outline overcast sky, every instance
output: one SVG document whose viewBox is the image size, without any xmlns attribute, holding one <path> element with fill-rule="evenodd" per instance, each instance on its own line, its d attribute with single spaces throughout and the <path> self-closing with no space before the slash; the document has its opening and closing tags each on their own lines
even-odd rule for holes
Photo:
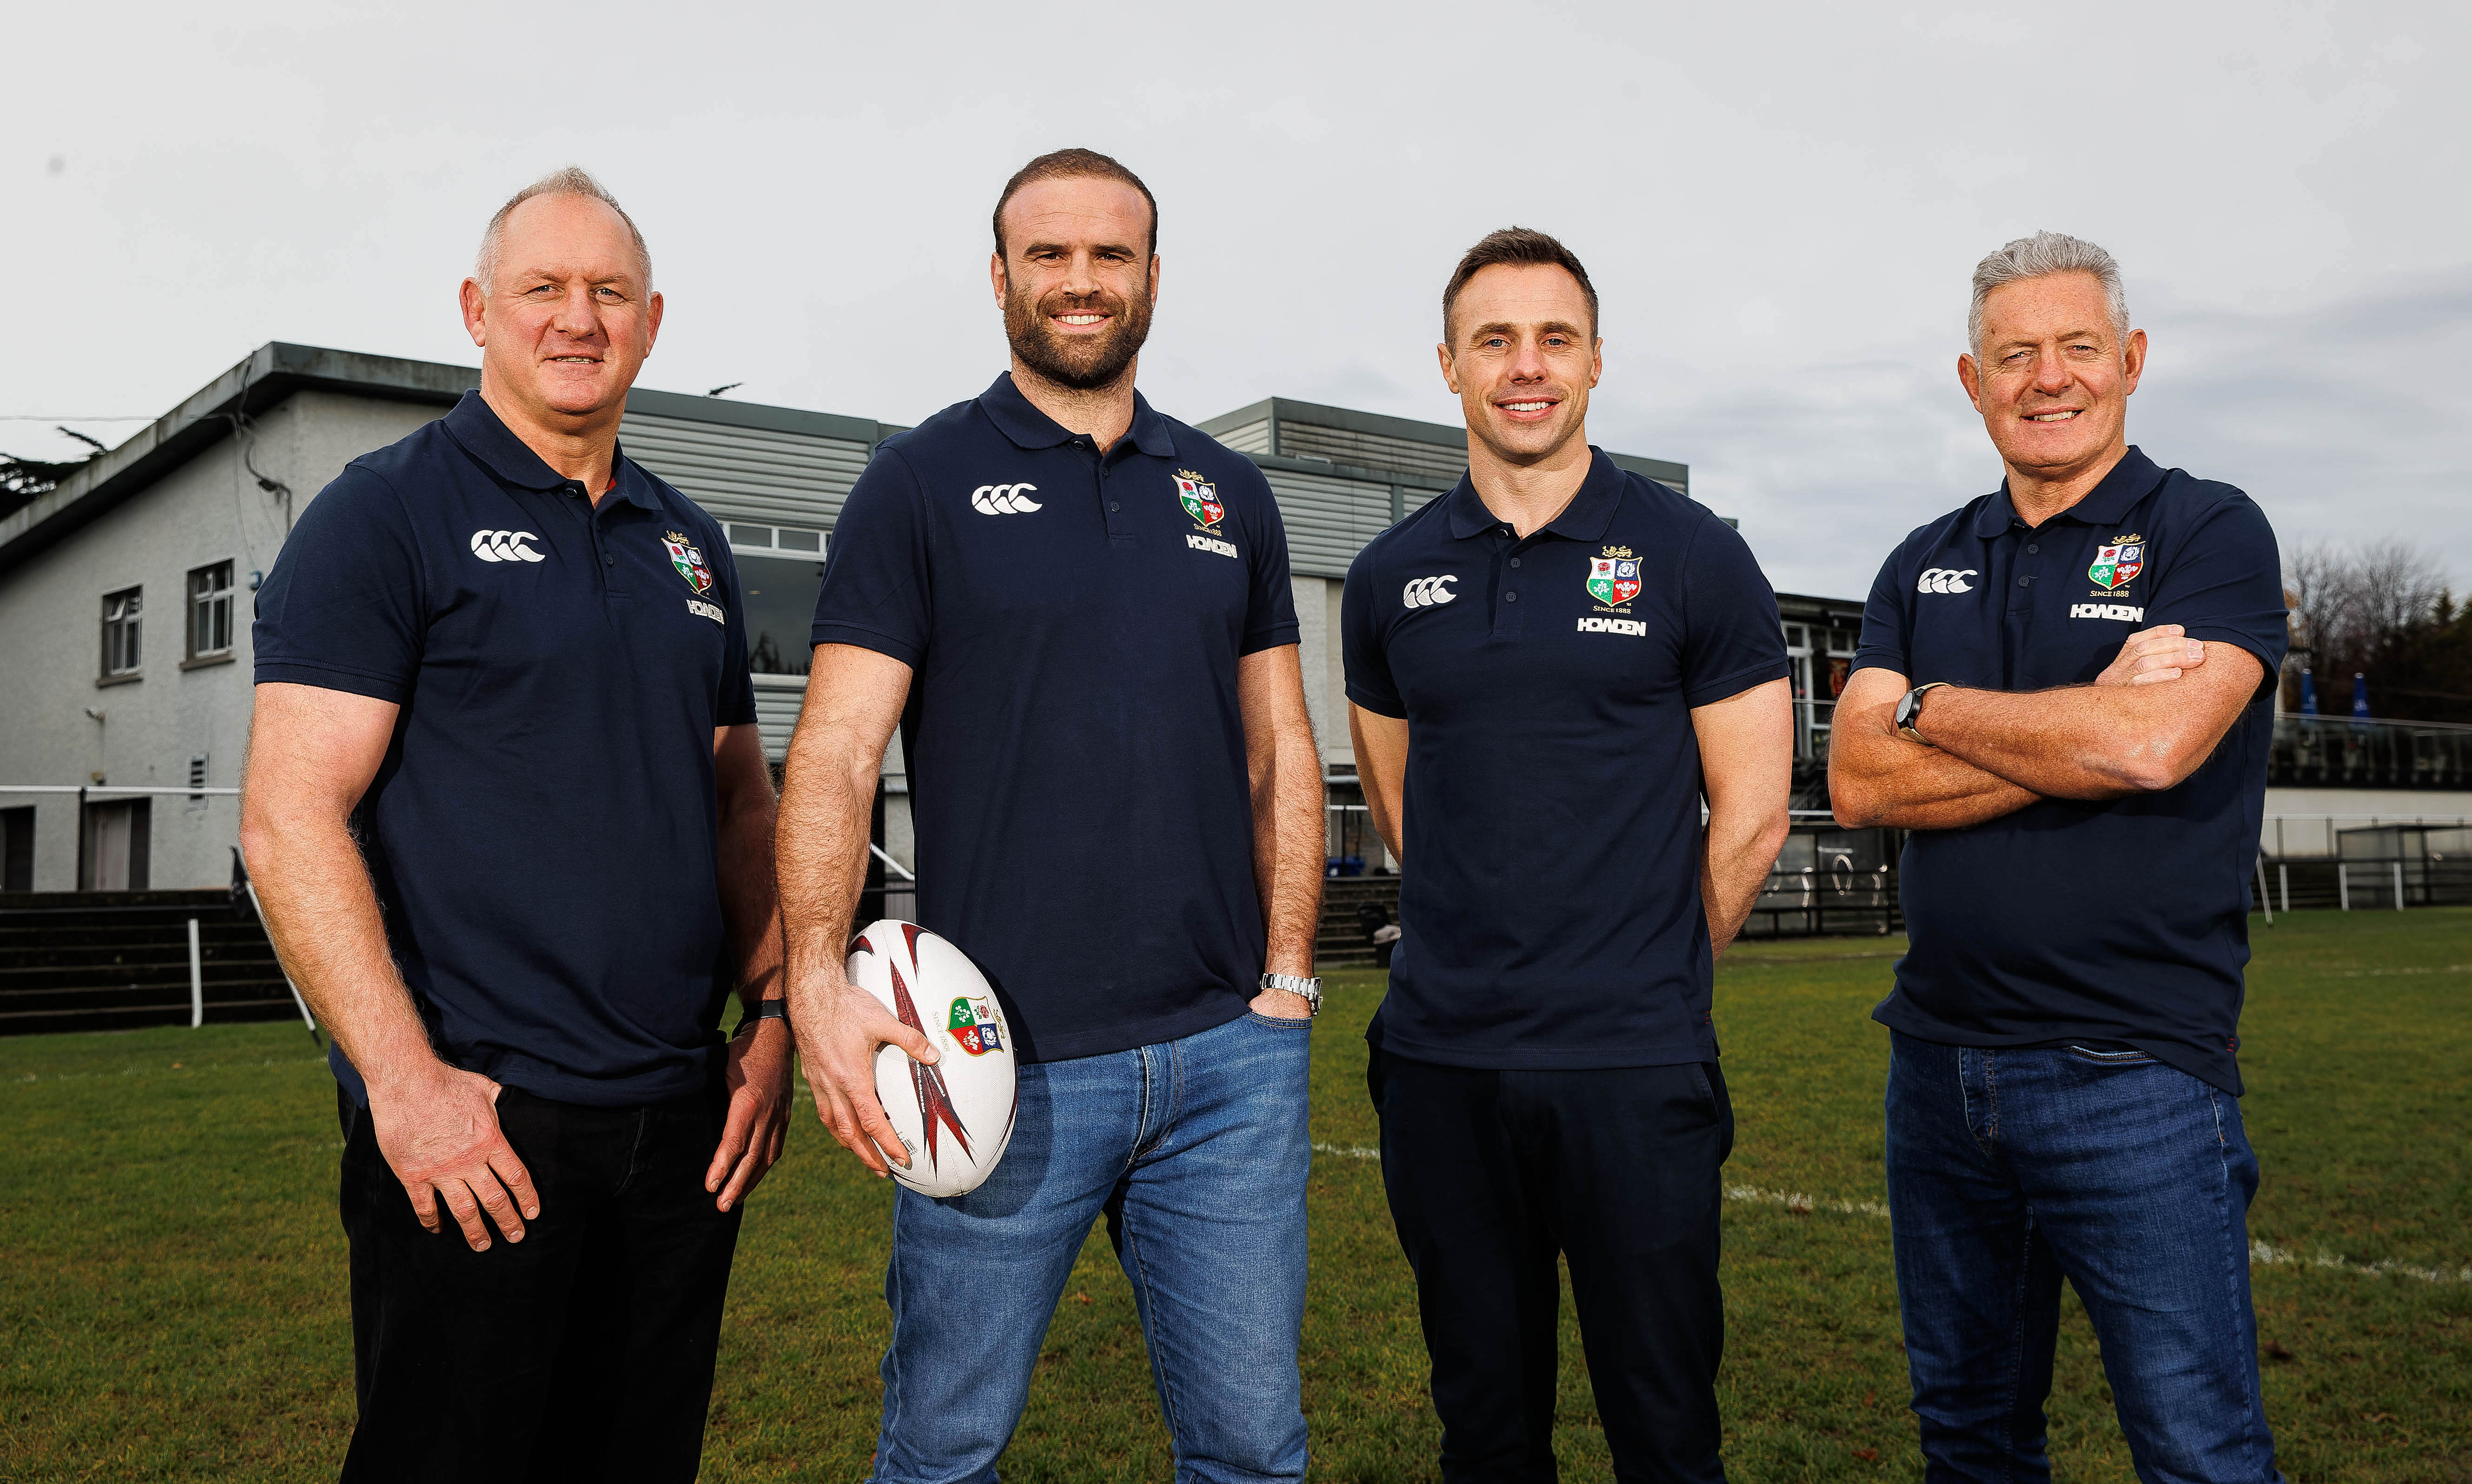
<svg viewBox="0 0 2472 1484">
<path fill-rule="evenodd" d="M 1689 462 L 1698 498 L 1734 517 L 1780 588 L 1857 597 L 1905 531 L 1997 483 L 1998 465 L 1955 380 L 1970 265 L 2003 241 L 2048 226 L 2111 248 L 2153 346 L 2129 435 L 2161 461 L 2247 488 L 2285 540 L 2411 537 L 2463 585 L 2472 577 L 2472 6 L 2166 4 L 2015 9 L 1842 6 L 588 7 L 32 6 L 6 23 L 12 100 L 0 155 L 12 221 L 1 240 L 0 414 L 156 415 L 270 339 L 473 365 L 453 300 L 482 224 L 513 187 L 569 161 L 600 174 L 647 231 L 669 318 L 644 384 L 908 423 L 975 392 L 1005 365 L 1000 321 L 986 291 L 986 216 L 1005 176 L 1031 154 L 1070 144 L 1110 152 L 1145 177 L 1162 202 L 1162 299 L 1141 380 L 1155 406 L 1193 422 L 1274 393 L 1455 423 L 1434 359 L 1439 288 L 1458 253 L 1487 228 L 1516 223 L 1557 233 L 1587 262 L 1604 296 L 1606 372 L 1589 424 L 1600 445 Z M 72 446 L 38 422 L 0 421 L 0 451 L 62 458 Z M 139 425 L 80 423 L 109 442 Z"/>
</svg>

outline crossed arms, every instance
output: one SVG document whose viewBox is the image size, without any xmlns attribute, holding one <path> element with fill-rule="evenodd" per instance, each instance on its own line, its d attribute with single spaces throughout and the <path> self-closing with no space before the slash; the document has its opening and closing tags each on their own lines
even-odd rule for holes
<svg viewBox="0 0 2472 1484">
<path fill-rule="evenodd" d="M 2168 624 L 2131 634 L 2113 662 L 2090 684 L 2022 695 L 1950 686 L 1925 695 L 1916 728 L 1930 745 L 1914 742 L 1894 730 L 1893 708 L 1913 682 L 1901 673 L 1875 667 L 1856 671 L 1837 705 L 1829 760 L 1830 799 L 1839 824 L 1851 828 L 1882 825 L 1923 830 L 1963 828 L 2010 813 L 2042 797 L 2103 800 L 2173 789 L 2207 761 L 2265 678 L 2262 663 L 2235 644 L 2188 640 L 2181 625 Z"/>
</svg>

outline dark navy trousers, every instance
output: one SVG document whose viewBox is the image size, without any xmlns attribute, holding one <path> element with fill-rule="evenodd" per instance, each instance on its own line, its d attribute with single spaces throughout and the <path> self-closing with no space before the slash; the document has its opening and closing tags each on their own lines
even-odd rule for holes
<svg viewBox="0 0 2472 1484">
<path fill-rule="evenodd" d="M 1695 1484 L 1723 1479 L 1714 1378 L 1723 1349 L 1723 1314 L 1718 1277 L 1721 1167 L 1731 1149 L 1734 1118 L 1716 1064 L 1591 1070 L 1474 1070 L 1406 1060 L 1374 1048 L 1367 1086 L 1380 1118 L 1383 1172 L 1394 1224 L 1416 1279 L 1436 1406 L 1443 1426 L 1441 1474 L 1447 1484 L 1556 1480 L 1553 1444 L 1560 1289 L 1557 1255 L 1567 1260 L 1595 1399 L 1618 1479 Z"/>
</svg>

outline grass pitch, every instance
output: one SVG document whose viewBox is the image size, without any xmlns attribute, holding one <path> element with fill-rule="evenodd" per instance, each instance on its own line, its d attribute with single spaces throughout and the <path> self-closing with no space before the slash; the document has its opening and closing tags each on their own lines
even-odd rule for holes
<svg viewBox="0 0 2472 1484">
<path fill-rule="evenodd" d="M 332 1478 L 353 1413 L 331 1081 L 297 1025 L 0 1039 L 0 1475 L 12 1479 Z M 2472 1024 L 2472 910 L 2257 918 L 2244 1044 L 2248 1128 L 2265 1170 L 2251 1233 L 2269 1251 L 2254 1271 L 2269 1412 L 2294 1479 L 2472 1484 L 2472 1188 L 2464 1158 Z M 1866 1015 L 1888 984 L 1893 939 L 1743 945 L 1721 969 L 1717 1011 L 1739 1125 L 1725 1216 L 1729 1344 L 1723 1383 L 1729 1472 L 1740 1481 L 1918 1477 L 1885 1221 L 1880 1107 L 1888 1038 Z M 788 1155 L 751 1202 L 736 1267 L 706 1453 L 709 1479 L 849 1479 L 865 1475 L 875 1425 L 890 1191 L 831 1144 L 804 1108 Z M 1365 1095 L 1361 1031 L 1382 993 L 1378 975 L 1337 978 L 1316 1037 L 1312 1287 L 1302 1355 L 1317 1474 L 1368 1480 L 1434 1478 L 1437 1438 L 1410 1284 L 1385 1212 Z M 1170 1467 L 1128 1289 L 1100 1233 L 1089 1245 L 1050 1331 L 1029 1410 L 1004 1467 L 1010 1480 L 1164 1479 Z M 2130 1480 L 2089 1327 L 2070 1301 L 2052 1408 L 2056 1473 L 2071 1480 Z M 1573 1480 L 1608 1472 L 1568 1307 L 1557 1448 Z"/>
</svg>

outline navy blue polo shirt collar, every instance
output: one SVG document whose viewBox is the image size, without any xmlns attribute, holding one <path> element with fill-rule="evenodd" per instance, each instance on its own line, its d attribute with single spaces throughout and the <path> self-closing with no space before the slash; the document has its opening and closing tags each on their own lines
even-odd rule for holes
<svg viewBox="0 0 2472 1484">
<path fill-rule="evenodd" d="M 2165 473 L 2132 444 L 2123 458 L 2086 496 L 2055 518 L 2073 518 L 2086 525 L 2117 525 L 2127 517 L 2130 510 L 2161 483 Z M 1975 535 L 1986 539 L 1996 537 L 2021 522 L 2011 502 L 2006 479 L 1985 505 L 1975 524 Z"/>
<path fill-rule="evenodd" d="M 1018 447 L 1027 450 L 1054 448 L 1080 436 L 1043 412 L 1023 395 L 1009 371 L 1000 374 L 978 399 L 978 405 L 1000 431 Z M 1133 445 L 1144 454 L 1162 459 L 1174 459 L 1177 449 L 1164 420 L 1136 390 L 1134 414 L 1128 435 Z"/>
<path fill-rule="evenodd" d="M 1608 528 L 1624 489 L 1625 473 L 1601 450 L 1591 445 L 1592 463 L 1582 485 L 1560 513 L 1542 529 L 1559 537 L 1584 543 L 1598 540 Z M 1463 539 L 1506 524 L 1486 506 L 1474 488 L 1471 478 L 1465 473 L 1447 498 L 1451 535 Z"/>
<path fill-rule="evenodd" d="M 443 420 L 446 430 L 460 447 L 486 465 L 500 482 L 518 487 L 543 490 L 559 488 L 570 483 L 511 432 L 476 390 L 468 390 Z M 659 510 L 660 503 L 648 479 L 624 457 L 622 446 L 613 450 L 613 470 L 619 497 L 645 509 Z"/>
</svg>

